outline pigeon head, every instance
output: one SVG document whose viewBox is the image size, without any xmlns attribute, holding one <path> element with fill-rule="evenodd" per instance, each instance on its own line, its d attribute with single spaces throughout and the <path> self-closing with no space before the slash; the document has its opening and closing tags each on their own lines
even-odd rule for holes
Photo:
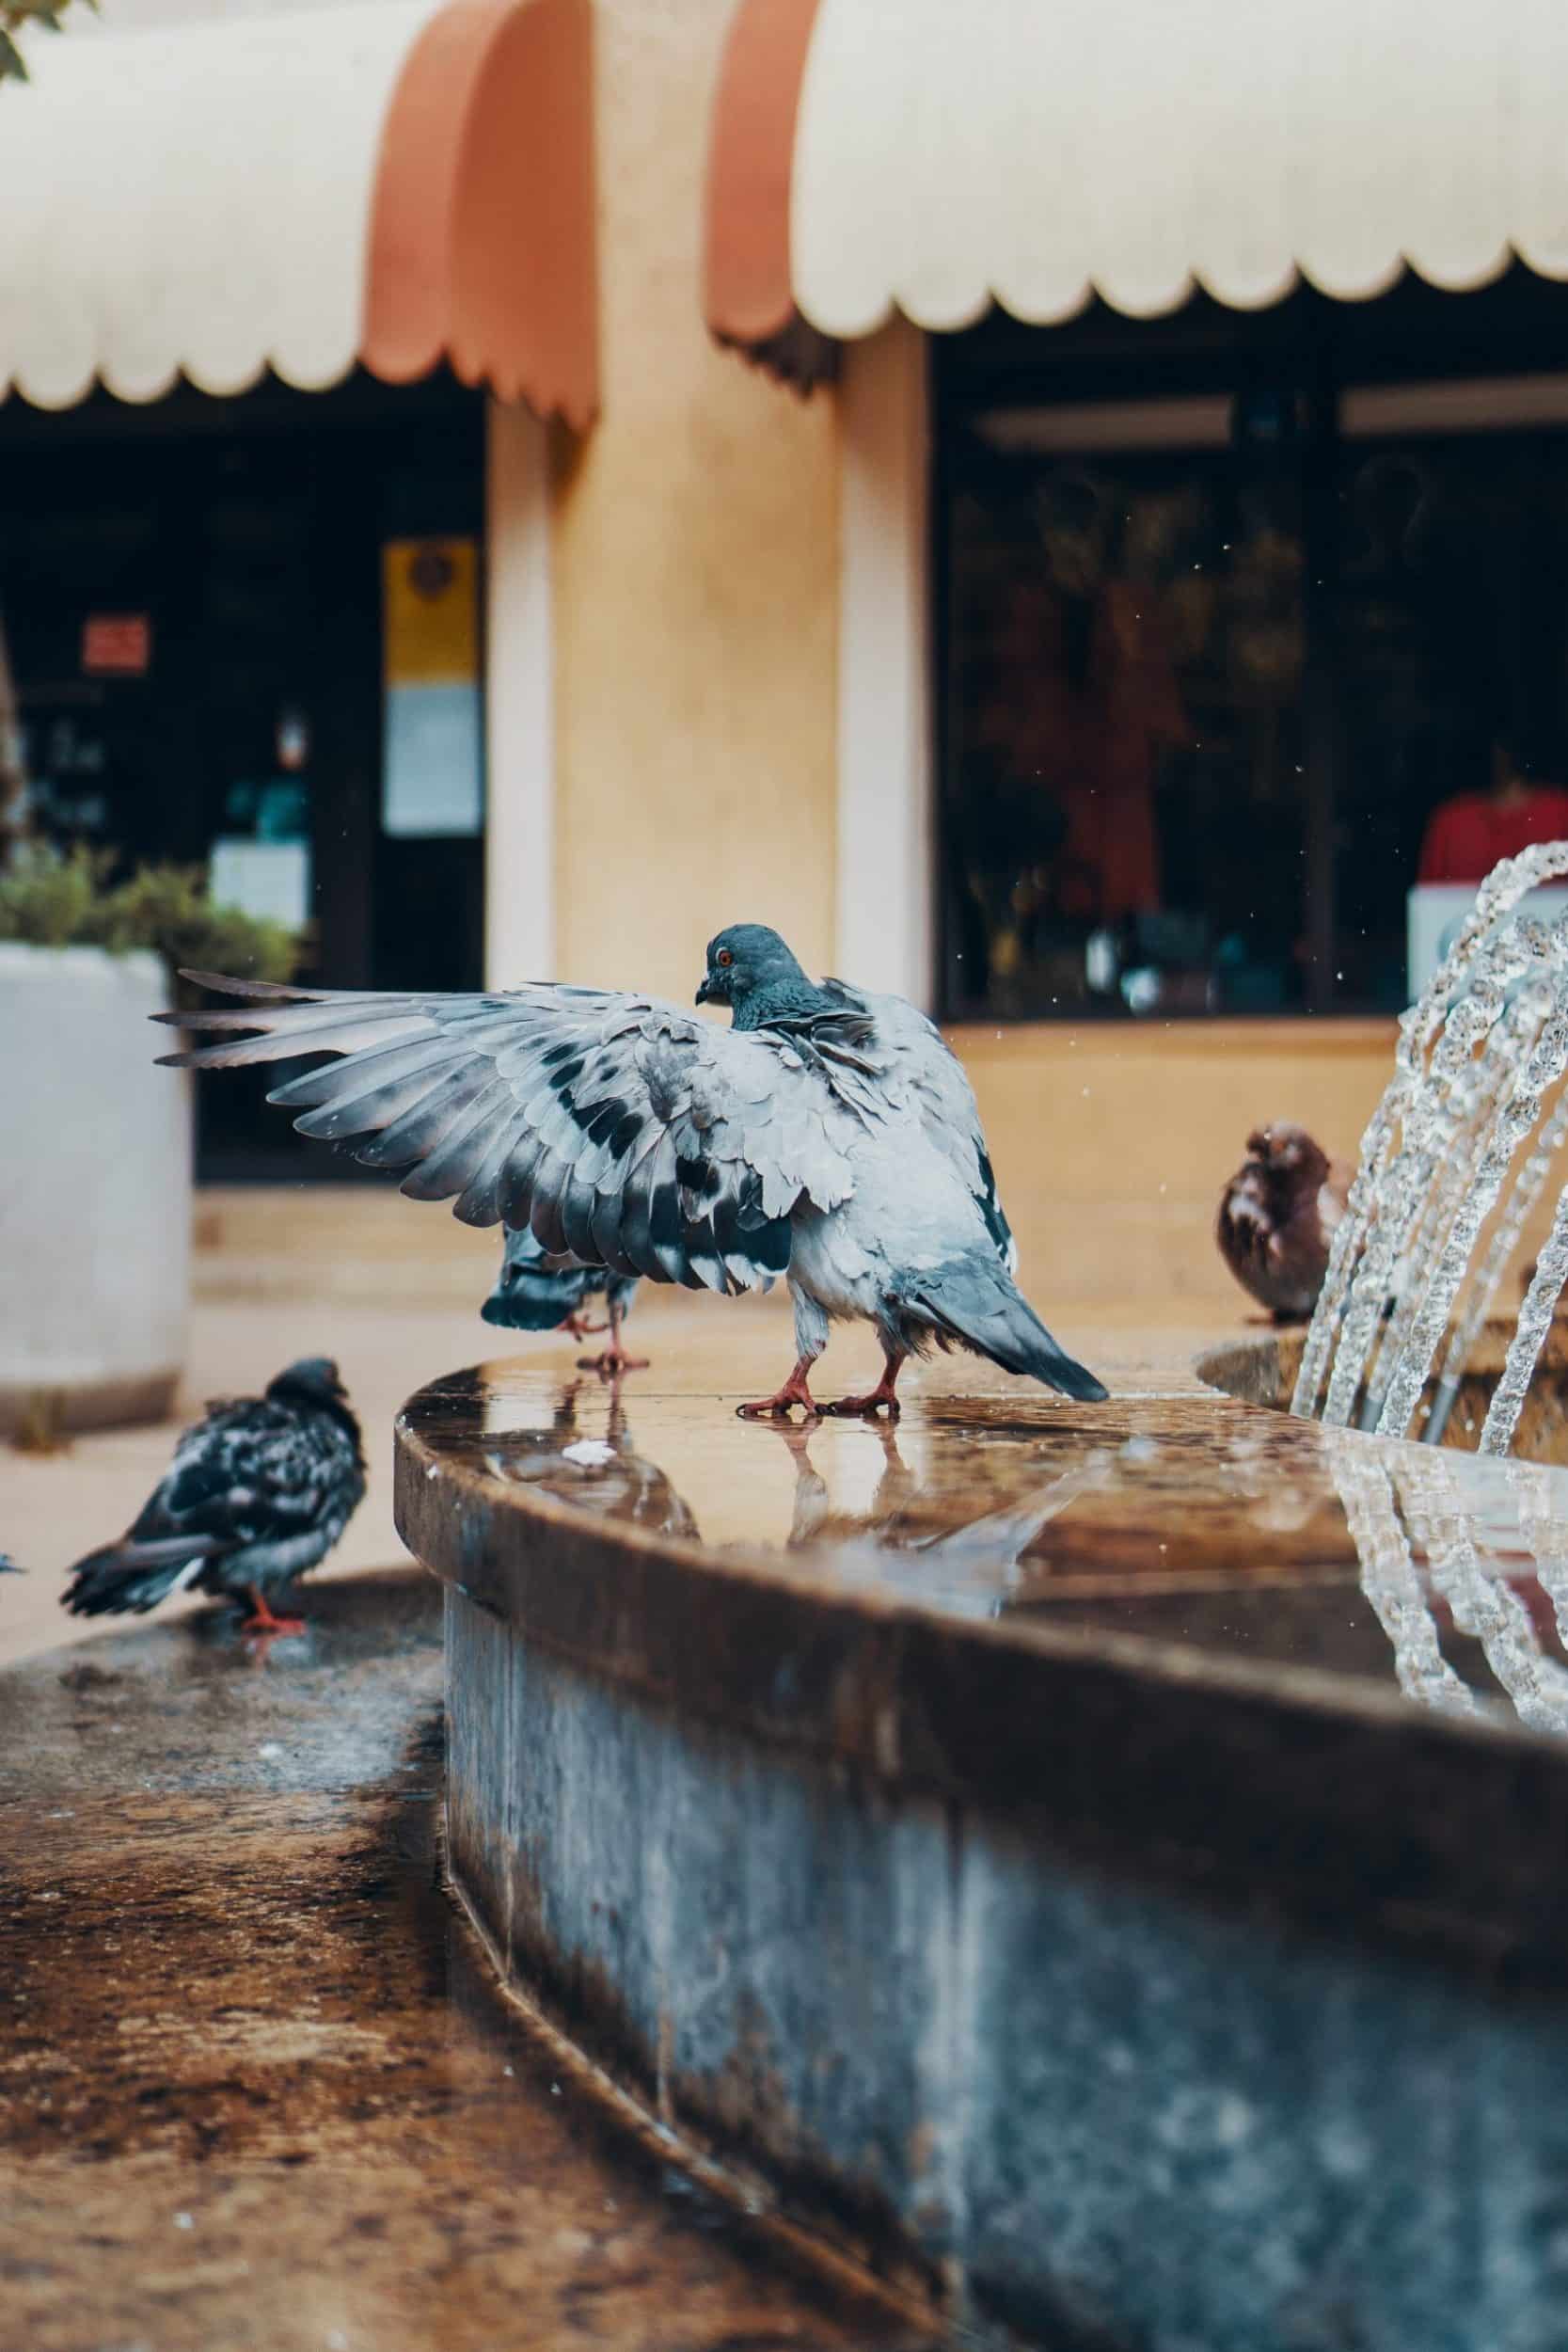
<svg viewBox="0 0 1568 2352">
<path fill-rule="evenodd" d="M 293 1402 L 325 1406 L 343 1406 L 347 1400 L 336 1362 L 326 1358 L 299 1359 L 269 1382 L 266 1394 L 273 1401 Z"/>
<path fill-rule="evenodd" d="M 1247 1140 L 1247 1153 L 1272 1174 L 1293 1184 L 1315 1187 L 1322 1184 L 1329 1172 L 1328 1157 L 1305 1129 L 1291 1122 L 1276 1121 L 1254 1131 Z"/>
<path fill-rule="evenodd" d="M 351 1406 L 335 1361 L 325 1357 L 297 1359 L 271 1381 L 265 1392 L 269 1401 L 299 1408 L 313 1409 L 329 1413 L 353 1438 L 356 1464 L 362 1471 L 364 1467 L 360 1424 Z"/>
<path fill-rule="evenodd" d="M 736 1029 L 755 1028 L 770 1020 L 809 1014 L 826 1009 L 832 1001 L 810 980 L 784 941 L 768 926 L 741 923 L 721 930 L 708 945 L 706 974 L 697 992 L 695 1003 L 729 1004 Z"/>
</svg>

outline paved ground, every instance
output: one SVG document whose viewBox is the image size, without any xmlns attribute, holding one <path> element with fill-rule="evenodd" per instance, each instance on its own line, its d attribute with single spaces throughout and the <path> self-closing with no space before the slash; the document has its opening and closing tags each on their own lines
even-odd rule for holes
<svg viewBox="0 0 1568 2352">
<path fill-rule="evenodd" d="M 0 1672 L 0 1719 L 27 1729 L 0 1752 L 0 1802 L 8 1824 L 0 1867 L 0 2343 L 8 2352 L 508 2352 L 569 2345 L 626 2352 L 934 2352 L 927 2325 L 801 2261 L 724 2196 L 673 2169 L 667 2149 L 607 2106 L 573 2056 L 497 1995 L 484 1954 L 438 1880 L 442 1660 L 438 1589 L 411 1568 L 319 1594 L 309 1636 L 281 1671 L 259 1671 L 221 1615 L 109 1630 L 70 1660 L 41 1659 Z"/>
<path fill-rule="evenodd" d="M 193 1313 L 191 1353 L 181 1418 L 189 1419 L 208 1396 L 253 1391 L 294 1356 L 335 1354 L 365 1426 L 371 1478 L 367 1499 L 330 1565 L 335 1575 L 385 1566 L 404 1557 L 392 1524 L 390 1423 L 400 1405 L 436 1375 L 495 1356 L 527 1354 L 564 1372 L 579 1352 L 570 1341 L 519 1339 L 511 1346 L 467 1307 L 423 1302 L 405 1308 L 358 1296 L 326 1295 L 315 1303 L 299 1298 L 199 1298 Z M 0 1579 L 0 1665 L 103 1629 L 96 1621 L 71 1619 L 58 1606 L 64 1573 L 76 1557 L 126 1526 L 167 1460 L 176 1424 L 83 1436 L 47 1458 L 0 1449 L 0 1545 L 30 1570 L 28 1577 Z M 786 1372 L 791 1352 L 787 1303 L 783 1297 L 733 1302 L 645 1291 L 630 1331 L 646 1353 L 678 1352 L 686 1379 L 732 1397 L 763 1393 Z M 1055 1318 L 1059 1338 L 1117 1390 L 1190 1391 L 1194 1359 L 1203 1346 L 1242 1327 L 1187 1324 L 1150 1327 L 1135 1302 L 1113 1302 L 1085 1317 Z M 879 1359 L 868 1331 L 836 1336 L 818 1384 L 826 1396 L 873 1382 Z M 971 1368 L 959 1359 L 941 1359 L 911 1376 L 918 1385 L 968 1386 Z M 396 1289 L 397 1270 L 386 1268 L 384 1289 Z"/>
</svg>

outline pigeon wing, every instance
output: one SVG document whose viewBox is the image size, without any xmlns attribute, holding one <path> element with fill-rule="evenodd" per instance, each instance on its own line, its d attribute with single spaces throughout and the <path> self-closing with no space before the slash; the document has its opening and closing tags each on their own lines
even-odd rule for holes
<svg viewBox="0 0 1568 2352">
<path fill-rule="evenodd" d="M 203 1542 L 209 1551 L 223 1552 L 267 1536 L 280 1525 L 307 1524 L 320 1503 L 324 1484 L 316 1450 L 295 1414 L 267 1400 L 252 1399 L 216 1405 L 180 1439 L 170 1468 L 144 1506 L 129 1534 L 136 1546 L 180 1539 Z"/>
<path fill-rule="evenodd" d="M 871 1022 L 878 1048 L 885 1058 L 885 1089 L 903 1098 L 904 1106 L 918 1119 L 928 1139 L 957 1168 L 979 1207 L 989 1232 L 1008 1274 L 1017 1274 L 1018 1248 L 1002 1206 L 974 1093 L 963 1067 L 948 1048 L 935 1025 L 904 998 L 858 991 L 838 980 L 824 983 L 850 1012 L 861 1012 Z"/>
<path fill-rule="evenodd" d="M 182 1027 L 220 1034 L 220 1041 L 166 1058 L 178 1067 L 231 1068 L 320 1053 L 341 1057 L 277 1089 L 268 1099 L 300 1112 L 295 1127 L 351 1151 L 363 1165 L 405 1170 L 402 1189 L 415 1199 L 450 1199 L 465 1222 L 530 1228 L 545 1253 L 629 1275 L 727 1292 L 757 1287 L 788 1265 L 791 1213 L 803 1197 L 826 1212 L 849 1198 L 855 1118 L 816 1069 L 767 1033 L 723 1030 L 645 995 L 540 985 L 504 993 L 451 995 L 306 991 L 188 975 L 250 1001 L 244 1009 L 172 1016 Z"/>
</svg>

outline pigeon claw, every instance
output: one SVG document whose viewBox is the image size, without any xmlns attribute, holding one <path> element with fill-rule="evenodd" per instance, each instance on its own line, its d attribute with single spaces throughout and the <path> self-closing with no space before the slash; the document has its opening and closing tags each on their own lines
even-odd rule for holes
<svg viewBox="0 0 1568 2352">
<path fill-rule="evenodd" d="M 744 1403 L 736 1407 L 737 1417 L 745 1419 L 777 1418 L 787 1419 L 793 1406 L 800 1406 L 808 1419 L 816 1419 L 821 1409 L 811 1394 L 808 1383 L 808 1365 L 803 1362 L 797 1364 L 788 1380 L 773 1395 L 758 1401 Z"/>
<path fill-rule="evenodd" d="M 843 1398 L 830 1403 L 819 1408 L 832 1417 L 875 1419 L 884 1410 L 889 1422 L 897 1422 L 901 1416 L 901 1402 L 888 1387 L 879 1388 L 866 1394 Z"/>
<path fill-rule="evenodd" d="M 566 1316 L 558 1327 L 562 1332 L 577 1340 L 583 1341 L 610 1327 L 608 1321 L 593 1322 L 574 1312 Z"/>
<path fill-rule="evenodd" d="M 276 1615 L 258 1586 L 247 1587 L 251 1612 L 242 1623 L 241 1632 L 247 1637 L 265 1639 L 304 1634 L 306 1628 L 305 1617 L 295 1614 Z"/>
<path fill-rule="evenodd" d="M 882 1378 L 874 1390 L 862 1395 L 844 1398 L 830 1404 L 824 1409 L 832 1416 L 874 1419 L 885 1408 L 888 1422 L 897 1422 L 901 1414 L 901 1406 L 896 1394 L 896 1381 L 904 1359 L 901 1356 L 886 1355 Z"/>
</svg>

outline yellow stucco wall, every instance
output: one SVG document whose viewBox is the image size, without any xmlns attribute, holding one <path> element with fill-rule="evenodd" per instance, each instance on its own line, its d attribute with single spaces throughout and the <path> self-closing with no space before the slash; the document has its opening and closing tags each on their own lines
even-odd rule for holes
<svg viewBox="0 0 1568 2352">
<path fill-rule="evenodd" d="M 604 382 L 602 419 L 580 446 L 555 443 L 553 559 L 557 746 L 556 969 L 562 979 L 643 986 L 689 1000 L 707 937 L 731 919 L 769 921 L 787 936 L 809 968 L 831 967 L 834 897 L 837 516 L 835 416 L 832 395 L 804 404 L 710 343 L 700 312 L 702 185 L 712 89 L 731 0 L 598 0 L 596 17 Z"/>
<path fill-rule="evenodd" d="M 1274 1119 L 1299 1120 L 1335 1155 L 1354 1163 L 1362 1132 L 1392 1073 L 1397 1028 L 1391 1021 L 1348 1021 L 1055 1024 L 958 1027 L 947 1034 L 971 1075 L 1010 1222 L 1019 1239 L 1023 1288 L 1047 1315 L 1112 1300 L 1142 1303 L 1152 1316 L 1179 1311 L 1223 1317 L 1252 1311 L 1222 1263 L 1212 1235 L 1222 1187 L 1243 1159 L 1248 1131 Z"/>
</svg>

